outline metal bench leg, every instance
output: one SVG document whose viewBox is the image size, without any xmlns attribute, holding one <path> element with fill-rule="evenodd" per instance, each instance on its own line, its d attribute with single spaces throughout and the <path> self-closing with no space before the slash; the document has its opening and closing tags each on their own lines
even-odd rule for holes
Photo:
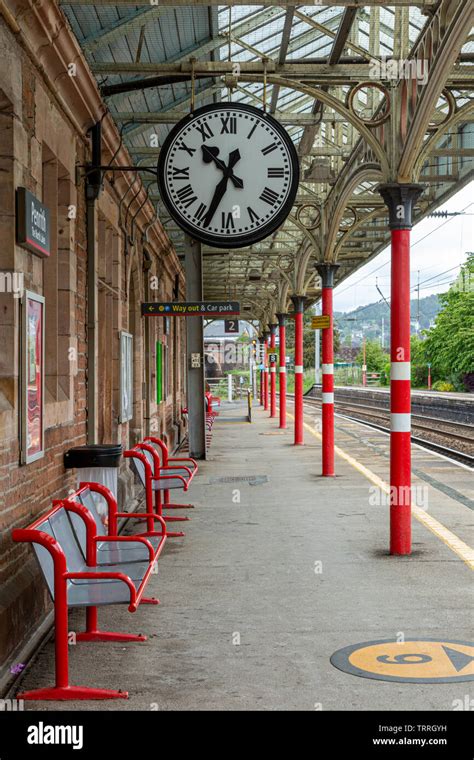
<svg viewBox="0 0 474 760">
<path fill-rule="evenodd" d="M 142 642 L 147 640 L 147 636 L 124 633 L 103 631 L 98 628 L 98 611 L 97 607 L 87 607 L 86 612 L 86 631 L 77 633 L 76 638 L 77 641 L 88 641 L 105 642 L 109 641 L 126 642 Z"/>
<path fill-rule="evenodd" d="M 194 504 L 184 504 L 170 503 L 170 491 L 165 489 L 164 494 L 164 509 L 190 509 L 194 508 Z"/>
<path fill-rule="evenodd" d="M 128 692 L 82 686 L 74 686 L 69 684 L 68 662 L 68 620 L 67 593 L 64 579 L 56 577 L 55 584 L 55 686 L 42 688 L 30 691 L 22 692 L 17 695 L 17 699 L 30 700 L 67 701 L 82 700 L 94 700 L 124 698 L 128 698 Z"/>
</svg>

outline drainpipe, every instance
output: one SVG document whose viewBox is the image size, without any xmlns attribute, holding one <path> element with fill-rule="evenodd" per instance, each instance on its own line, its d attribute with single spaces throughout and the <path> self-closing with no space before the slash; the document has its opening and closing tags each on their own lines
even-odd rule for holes
<svg viewBox="0 0 474 760">
<path fill-rule="evenodd" d="M 96 201 L 100 193 L 102 178 L 100 170 L 88 172 L 86 180 L 86 222 L 87 262 L 87 444 L 97 444 L 98 418 L 97 379 L 98 367 L 98 266 L 97 224 Z M 90 167 L 101 166 L 101 123 L 97 122 L 90 130 L 92 143 L 92 159 Z"/>
<path fill-rule="evenodd" d="M 145 403 L 145 413 L 144 417 L 145 429 L 145 435 L 149 437 L 152 433 L 151 428 L 151 378 L 150 347 L 149 343 L 150 339 L 150 319 L 144 319 L 145 373 L 144 391 Z M 147 303 L 149 300 L 149 278 L 152 265 L 152 259 L 147 249 L 143 246 L 144 299 Z"/>
</svg>

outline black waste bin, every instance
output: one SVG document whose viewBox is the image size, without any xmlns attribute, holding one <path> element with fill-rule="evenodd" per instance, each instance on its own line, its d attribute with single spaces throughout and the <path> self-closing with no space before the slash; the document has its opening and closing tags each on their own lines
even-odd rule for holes
<svg viewBox="0 0 474 760">
<path fill-rule="evenodd" d="M 99 483 L 109 488 L 117 500 L 118 470 L 123 450 L 121 444 L 92 444 L 72 448 L 64 453 L 64 466 L 68 469 L 77 468 L 77 485 L 81 482 L 92 482 Z"/>
</svg>

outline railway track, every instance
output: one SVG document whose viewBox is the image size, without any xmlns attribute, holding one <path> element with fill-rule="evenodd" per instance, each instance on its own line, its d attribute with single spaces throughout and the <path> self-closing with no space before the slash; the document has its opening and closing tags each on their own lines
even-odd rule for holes
<svg viewBox="0 0 474 760">
<path fill-rule="evenodd" d="M 412 442 L 474 468 L 474 426 L 468 424 L 451 421 L 423 415 L 412 414 L 412 430 L 420 432 L 420 435 L 411 435 Z M 389 434 L 389 412 L 373 406 L 350 402 L 338 401 L 335 413 L 347 419 L 359 422 Z M 304 403 L 310 406 L 321 407 L 322 403 L 319 399 L 305 396 Z M 289 399 L 293 399 L 295 394 L 287 394 Z"/>
</svg>

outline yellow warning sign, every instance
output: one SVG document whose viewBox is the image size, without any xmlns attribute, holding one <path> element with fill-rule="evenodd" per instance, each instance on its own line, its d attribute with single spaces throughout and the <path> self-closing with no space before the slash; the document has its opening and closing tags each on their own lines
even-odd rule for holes
<svg viewBox="0 0 474 760">
<path fill-rule="evenodd" d="M 326 329 L 330 327 L 330 315 L 321 315 L 312 317 L 311 326 L 312 329 Z"/>
<path fill-rule="evenodd" d="M 331 656 L 331 663 L 337 668 L 346 672 L 363 677 L 381 680 L 427 683 L 474 680 L 474 644 L 460 641 L 427 639 L 412 639 L 401 642 L 396 640 L 374 641 L 353 645 L 337 651 Z"/>
</svg>

